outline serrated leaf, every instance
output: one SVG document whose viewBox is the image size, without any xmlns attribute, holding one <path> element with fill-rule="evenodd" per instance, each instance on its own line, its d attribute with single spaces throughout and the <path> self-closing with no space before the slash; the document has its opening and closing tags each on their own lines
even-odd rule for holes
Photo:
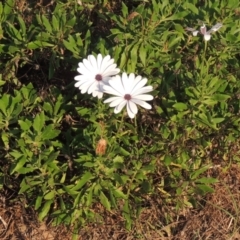
<svg viewBox="0 0 240 240">
<path fill-rule="evenodd" d="M 34 119 L 33 123 L 33 127 L 36 132 L 40 133 L 45 123 L 45 117 L 44 112 L 41 112 L 39 115 L 38 113 Z"/>
<path fill-rule="evenodd" d="M 50 33 L 52 33 L 52 27 L 49 21 L 46 17 L 45 15 L 41 15 L 42 24 L 45 26 L 46 30 Z"/>
<path fill-rule="evenodd" d="M 53 110 L 52 105 L 48 102 L 44 102 L 43 108 L 45 112 L 49 113 L 51 116 L 53 114 Z"/>
<path fill-rule="evenodd" d="M 48 140 L 56 138 L 60 133 L 62 131 L 54 129 L 54 125 L 53 124 L 49 124 L 51 125 L 46 126 L 46 129 L 45 127 L 41 135 L 41 136 L 43 140 Z"/>
<path fill-rule="evenodd" d="M 29 120 L 24 121 L 20 120 L 18 120 L 18 122 L 20 126 L 20 128 L 24 131 L 25 131 L 29 130 L 32 124 L 31 123 Z"/>
</svg>

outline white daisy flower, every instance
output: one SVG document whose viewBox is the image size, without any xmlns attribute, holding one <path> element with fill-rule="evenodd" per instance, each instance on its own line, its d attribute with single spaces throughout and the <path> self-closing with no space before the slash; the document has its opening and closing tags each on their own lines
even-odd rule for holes
<svg viewBox="0 0 240 240">
<path fill-rule="evenodd" d="M 77 72 L 78 71 L 81 75 L 79 75 L 74 78 L 77 82 L 75 83 L 75 87 L 79 88 L 81 91 L 81 93 L 85 93 L 92 94 L 94 98 L 95 97 L 102 98 L 103 94 L 103 85 L 107 83 L 111 77 L 119 73 L 120 69 L 116 68 L 117 64 L 114 64 L 114 59 L 113 59 L 108 55 L 104 57 L 100 54 L 98 54 L 97 58 L 92 55 L 89 55 L 88 57 L 78 64 Z"/>
<path fill-rule="evenodd" d="M 134 118 L 138 111 L 137 104 L 146 109 L 151 109 L 151 105 L 145 102 L 153 99 L 153 95 L 144 94 L 153 90 L 152 86 L 143 86 L 147 83 L 147 79 L 140 76 L 135 76 L 132 72 L 129 76 L 125 73 L 123 73 L 122 76 L 117 75 L 113 79 L 109 80 L 109 85 L 104 85 L 103 87 L 105 92 L 116 96 L 105 99 L 104 103 L 110 103 L 109 107 L 114 107 L 114 113 L 118 113 L 122 110 L 125 105 L 127 105 L 127 113 L 130 118 Z"/>
<path fill-rule="evenodd" d="M 204 23 L 200 28 L 200 31 L 196 30 L 197 29 L 187 27 L 186 29 L 187 31 L 191 31 L 193 35 L 193 36 L 197 36 L 198 33 L 202 34 L 204 36 L 204 40 L 207 41 L 209 41 L 211 38 L 211 33 L 218 31 L 223 25 L 221 24 L 223 23 L 218 23 L 212 27 L 208 32 L 207 29 Z"/>
</svg>

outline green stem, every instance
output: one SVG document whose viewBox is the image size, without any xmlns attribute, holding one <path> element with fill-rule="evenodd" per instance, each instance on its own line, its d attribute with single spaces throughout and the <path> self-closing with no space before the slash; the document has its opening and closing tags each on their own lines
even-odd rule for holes
<svg viewBox="0 0 240 240">
<path fill-rule="evenodd" d="M 125 109 L 122 114 L 122 116 L 120 124 L 118 128 L 118 130 L 116 134 L 116 136 L 117 136 L 122 128 L 123 124 L 124 117 L 125 113 Z"/>
</svg>

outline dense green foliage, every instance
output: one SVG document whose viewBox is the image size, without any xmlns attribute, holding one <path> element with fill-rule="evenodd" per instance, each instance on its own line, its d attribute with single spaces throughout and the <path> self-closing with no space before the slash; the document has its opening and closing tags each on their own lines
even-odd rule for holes
<svg viewBox="0 0 240 240">
<path fill-rule="evenodd" d="M 148 197 L 156 197 L 179 208 L 196 205 L 198 196 L 212 191 L 211 185 L 217 179 L 205 177 L 204 172 L 216 164 L 228 165 L 233 161 L 239 161 L 238 148 L 240 129 L 239 119 L 240 103 L 240 63 L 239 47 L 240 37 L 240 1 L 199 1 L 195 0 L 181 1 L 154 0 L 144 1 L 91 1 L 59 0 L 49 7 L 39 7 L 29 4 L 20 10 L 21 1 L 7 0 L 0 7 L 0 123 L 1 141 L 0 145 L 1 163 L 0 181 L 2 187 L 13 188 L 26 198 L 27 206 L 35 206 L 41 220 L 50 215 L 54 223 L 74 224 L 76 229 L 87 221 L 96 219 L 95 204 L 100 203 L 109 211 L 120 210 L 126 222 L 126 227 L 131 228 L 132 221 L 139 213 Z M 147 78 L 154 89 L 153 109 L 149 111 L 141 109 L 133 121 L 121 114 L 115 115 L 107 105 L 89 95 L 80 93 L 74 86 L 77 64 L 89 54 L 109 54 L 113 57 L 121 70 L 129 73 L 133 72 Z M 208 29 L 219 21 L 224 26 L 206 43 L 200 34 L 194 38 L 190 32 L 185 31 L 186 26 L 198 29 L 204 21 Z M 108 145 L 106 153 L 101 155 L 94 153 L 99 139 L 105 139 Z"/>
</svg>

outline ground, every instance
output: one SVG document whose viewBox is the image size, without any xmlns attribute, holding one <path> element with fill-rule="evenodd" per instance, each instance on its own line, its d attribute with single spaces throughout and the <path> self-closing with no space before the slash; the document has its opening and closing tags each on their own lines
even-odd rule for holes
<svg viewBox="0 0 240 240">
<path fill-rule="evenodd" d="M 119 214 L 105 212 L 101 207 L 96 205 L 96 211 L 101 211 L 104 216 L 105 222 L 101 223 L 88 224 L 88 225 L 79 230 L 79 240 L 95 240 L 99 239 L 106 240 L 124 240 L 143 239 L 166 240 L 208 240 L 235 240 L 240 239 L 240 217 L 239 219 L 240 209 L 239 205 L 240 199 L 240 168 L 237 164 L 223 170 L 220 166 L 210 170 L 208 174 L 215 177 L 218 176 L 219 182 L 214 185 L 215 192 L 207 195 L 204 199 L 201 199 L 202 206 L 195 209 L 186 209 L 176 216 L 176 221 L 164 226 L 161 220 L 161 216 L 163 216 L 165 211 L 170 211 L 169 207 L 161 206 L 157 200 L 149 199 L 149 205 L 141 214 L 139 219 L 135 221 L 135 225 L 132 231 L 128 231 L 124 228 L 124 224 L 123 220 Z M 1 194 L 0 217 L 0 239 L 5 240 L 28 240 L 32 239 L 41 240 L 46 240 L 71 239 L 72 233 L 71 229 L 64 226 L 53 227 L 49 218 L 47 222 L 39 222 L 36 214 L 33 209 L 26 208 L 20 197 L 18 202 L 11 201 L 14 196 L 9 196 L 9 192 L 6 188 Z"/>
</svg>

